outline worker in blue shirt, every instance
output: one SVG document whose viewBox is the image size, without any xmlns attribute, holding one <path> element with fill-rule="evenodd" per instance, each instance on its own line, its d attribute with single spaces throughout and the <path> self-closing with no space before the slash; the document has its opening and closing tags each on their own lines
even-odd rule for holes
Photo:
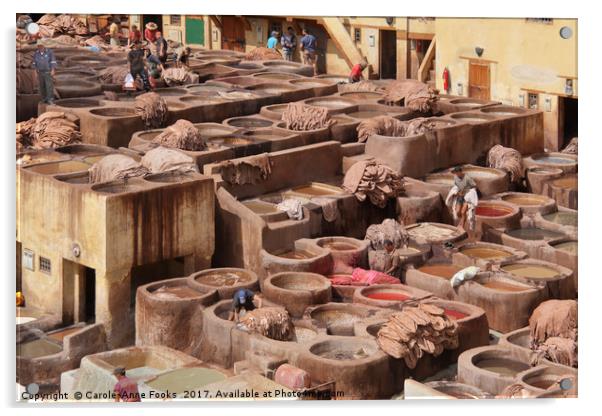
<svg viewBox="0 0 602 416">
<path fill-rule="evenodd" d="M 261 308 L 262 304 L 262 300 L 260 296 L 255 294 L 254 292 L 248 289 L 241 289 L 235 292 L 233 297 L 232 312 L 234 312 L 230 314 L 230 320 L 234 319 L 235 322 L 238 322 L 242 312 L 246 313 L 247 312 L 253 310 L 257 307 L 257 308 Z"/>
<path fill-rule="evenodd" d="M 267 48 L 276 49 L 276 47 L 278 43 L 278 32 L 276 31 L 272 31 L 271 34 L 270 38 L 268 40 L 267 44 Z"/>
<path fill-rule="evenodd" d="M 312 66 L 314 71 L 314 76 L 317 76 L 317 56 L 316 52 L 317 48 L 317 40 L 315 36 L 309 33 L 307 29 L 303 28 L 302 32 L 303 36 L 300 41 L 300 48 L 303 52 L 304 64 Z"/>
<path fill-rule="evenodd" d="M 40 39 L 37 42 L 37 49 L 33 56 L 33 67 L 37 72 L 39 87 L 39 93 L 41 96 L 44 103 L 50 104 L 54 104 L 54 79 L 57 63 L 57 62 L 51 49 L 46 48 L 44 40 Z"/>
</svg>

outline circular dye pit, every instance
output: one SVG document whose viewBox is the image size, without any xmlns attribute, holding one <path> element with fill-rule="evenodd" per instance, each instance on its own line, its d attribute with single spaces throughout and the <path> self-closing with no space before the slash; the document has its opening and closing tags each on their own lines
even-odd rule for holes
<svg viewBox="0 0 602 416">
<path fill-rule="evenodd" d="M 538 156 L 534 156 L 532 157 L 535 162 L 550 164 L 565 165 L 577 163 L 574 159 L 569 158 L 560 156 L 544 155 L 540 155 Z"/>
<path fill-rule="evenodd" d="M 486 122 L 490 120 L 490 118 L 484 117 L 480 117 L 476 114 L 453 114 L 452 113 L 451 118 L 465 122 L 470 123 L 481 123 Z"/>
<path fill-rule="evenodd" d="M 325 359 L 336 360 L 358 360 L 367 358 L 374 354 L 377 351 L 375 345 L 360 342 L 356 340 L 348 342 L 341 340 L 328 340 L 315 344 L 310 348 L 310 352 L 315 355 Z"/>
<path fill-rule="evenodd" d="M 500 358 L 485 358 L 480 360 L 475 363 L 477 367 L 487 371 L 495 373 L 500 376 L 513 378 L 519 373 L 530 368 L 530 366 L 526 363 L 506 358 L 498 357 Z"/>
<path fill-rule="evenodd" d="M 350 113 L 347 114 L 347 116 L 358 119 L 366 119 L 375 117 L 383 115 L 387 115 L 386 114 L 385 112 L 373 111 L 368 110 L 366 111 L 358 111 Z"/>
<path fill-rule="evenodd" d="M 523 228 L 511 230 L 506 231 L 505 233 L 510 236 L 516 238 L 524 240 L 541 240 L 554 239 L 564 237 L 564 234 L 554 231 L 531 227 L 529 228 Z"/>
<path fill-rule="evenodd" d="M 344 191 L 340 188 L 332 186 L 314 183 L 292 188 L 290 192 L 307 196 L 308 197 L 313 197 L 335 195 L 340 194 Z"/>
<path fill-rule="evenodd" d="M 265 79 L 284 80 L 288 80 L 301 78 L 301 76 L 296 74 L 291 73 L 269 72 L 267 72 L 255 74 L 253 76 L 258 78 Z"/>
<path fill-rule="evenodd" d="M 305 104 L 315 106 L 323 107 L 328 109 L 339 110 L 354 105 L 353 102 L 342 99 L 338 99 L 334 98 L 330 99 L 322 98 L 317 99 L 312 99 L 305 101 Z"/>
<path fill-rule="evenodd" d="M 452 174 L 430 174 L 432 175 L 428 175 L 424 178 L 425 182 L 435 184 L 441 185 L 452 186 L 454 185 L 454 178 Z"/>
<path fill-rule="evenodd" d="M 317 321 L 322 326 L 330 327 L 334 325 L 336 326 L 345 325 L 351 325 L 363 318 L 362 315 L 358 312 L 345 307 L 333 308 L 318 307 L 310 313 L 311 318 Z"/>
<path fill-rule="evenodd" d="M 161 374 L 152 380 L 146 383 L 148 386 L 157 391 L 168 391 L 173 393 L 180 394 L 188 391 L 192 391 L 209 384 L 224 380 L 226 376 L 220 372 L 212 369 L 204 368 L 181 368 Z"/>
<path fill-rule="evenodd" d="M 513 254 L 505 250 L 487 247 L 474 246 L 460 249 L 461 253 L 473 258 L 488 260 L 497 260 L 509 257 L 513 255 Z"/>
<path fill-rule="evenodd" d="M 294 338 L 293 340 L 299 343 L 304 343 L 309 341 L 317 337 L 317 335 L 318 335 L 316 331 L 310 328 L 295 326 L 294 329 Z"/>
<path fill-rule="evenodd" d="M 48 175 L 61 174 L 72 173 L 77 172 L 86 171 L 92 166 L 88 164 L 83 162 L 70 160 L 70 161 L 54 162 L 30 166 L 27 169 L 37 173 Z"/>
<path fill-rule="evenodd" d="M 270 283 L 274 286 L 282 289 L 293 290 L 302 290 L 313 291 L 323 289 L 328 289 L 330 286 L 330 282 L 323 276 L 311 273 L 305 273 L 285 272 L 270 278 Z"/>
<path fill-rule="evenodd" d="M 324 237 L 326 238 L 321 238 L 316 241 L 317 245 L 323 248 L 328 249 L 334 251 L 348 251 L 357 250 L 361 248 L 359 244 L 354 242 L 352 239 L 345 237 Z"/>
<path fill-rule="evenodd" d="M 576 176 L 569 176 L 567 177 L 559 178 L 552 181 L 552 185 L 565 189 L 577 189 L 578 187 L 578 181 Z"/>
<path fill-rule="evenodd" d="M 502 266 L 501 269 L 506 272 L 529 279 L 536 280 L 545 280 L 553 278 L 559 275 L 559 272 L 555 269 L 551 267 L 543 265 L 533 264 L 517 263 Z"/>
<path fill-rule="evenodd" d="M 233 118 L 225 122 L 227 125 L 240 128 L 262 128 L 271 127 L 274 123 L 270 120 L 260 118 L 248 117 L 241 117 L 239 118 Z"/>
<path fill-rule="evenodd" d="M 209 143 L 214 145 L 231 146 L 245 146 L 253 143 L 251 140 L 239 137 L 233 136 L 219 136 L 217 137 L 213 137 L 206 139 Z"/>
<path fill-rule="evenodd" d="M 358 100 L 372 100 L 382 98 L 383 94 L 375 92 L 348 92 L 339 94 L 343 97 Z"/>
<path fill-rule="evenodd" d="M 545 197 L 534 195 L 525 195 L 513 194 L 503 195 L 502 200 L 511 203 L 521 206 L 539 206 L 546 203 L 550 200 Z"/>
<path fill-rule="evenodd" d="M 457 272 L 461 270 L 461 268 L 452 264 L 434 264 L 430 265 L 425 265 L 416 269 L 423 273 L 443 278 L 447 279 L 451 279 Z"/>
<path fill-rule="evenodd" d="M 57 100 L 54 104 L 61 107 L 70 108 L 98 107 L 105 105 L 99 100 L 74 98 L 72 99 L 67 99 Z"/>
<path fill-rule="evenodd" d="M 168 300 L 189 299 L 199 297 L 203 294 L 185 285 L 178 286 L 162 286 L 152 292 L 154 296 L 161 299 Z"/>
<path fill-rule="evenodd" d="M 477 216 L 492 217 L 500 217 L 512 214 L 513 211 L 509 208 L 498 205 L 483 204 L 479 204 L 476 208 L 475 212 Z"/>
<path fill-rule="evenodd" d="M 573 241 L 562 242 L 557 244 L 552 245 L 555 249 L 563 251 L 571 254 L 575 254 L 575 256 L 578 252 L 578 242 L 573 240 Z"/>
<path fill-rule="evenodd" d="M 144 179 L 151 182 L 164 183 L 179 183 L 189 181 L 194 179 L 198 177 L 198 176 L 191 172 L 184 172 L 172 171 L 170 172 L 164 172 L 146 176 Z"/>
<path fill-rule="evenodd" d="M 578 223 L 578 216 L 576 212 L 559 211 L 550 214 L 544 215 L 543 218 L 548 221 L 561 225 L 565 225 L 577 227 Z"/>
<path fill-rule="evenodd" d="M 494 107 L 479 109 L 479 111 L 489 114 L 499 116 L 513 116 L 519 114 L 523 114 L 527 111 L 525 109 L 513 107 L 503 106 L 498 106 Z"/>
<path fill-rule="evenodd" d="M 282 253 L 276 254 L 275 255 L 282 258 L 298 260 L 308 259 L 316 257 L 317 255 L 310 252 L 306 250 L 297 249 L 293 249 L 295 250 L 286 251 Z"/>
<path fill-rule="evenodd" d="M 225 271 L 220 271 L 210 272 L 206 274 L 200 274 L 194 279 L 199 283 L 215 287 L 228 286 L 233 286 L 233 285 L 249 283 L 253 280 L 253 276 L 243 271 L 223 270 Z"/>
<path fill-rule="evenodd" d="M 110 107 L 106 108 L 93 109 L 89 113 L 99 116 L 108 117 L 129 117 L 136 116 L 136 113 L 134 109 L 125 107 Z"/>
<path fill-rule="evenodd" d="M 268 94 L 278 95 L 287 92 L 291 91 L 295 91 L 298 89 L 292 86 L 281 85 L 263 84 L 258 84 L 260 85 L 255 85 L 248 88 L 249 90 L 260 91 L 264 92 Z"/>
<path fill-rule="evenodd" d="M 452 237 L 456 233 L 456 229 L 444 227 L 435 224 L 429 223 L 420 223 L 419 225 L 413 226 L 407 229 L 409 236 L 415 238 L 419 238 L 431 240 L 437 240 L 446 239 Z"/>
</svg>

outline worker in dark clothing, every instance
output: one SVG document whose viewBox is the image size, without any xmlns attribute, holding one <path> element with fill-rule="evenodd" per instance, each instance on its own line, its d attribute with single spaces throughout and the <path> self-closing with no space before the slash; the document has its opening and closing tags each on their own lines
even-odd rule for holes
<svg viewBox="0 0 602 416">
<path fill-rule="evenodd" d="M 253 310 L 257 307 L 257 308 L 261 308 L 262 304 L 262 300 L 260 296 L 255 294 L 254 292 L 248 289 L 240 289 L 234 294 L 233 301 L 233 313 L 230 314 L 230 320 L 234 319 L 234 321 L 238 322 L 240 317 L 241 312 L 247 312 Z"/>
<path fill-rule="evenodd" d="M 146 69 L 145 60 L 145 52 L 140 42 L 135 42 L 132 49 L 128 54 L 127 58 L 130 66 L 130 73 L 135 81 L 138 76 L 142 79 L 144 90 L 148 92 L 151 88 Z"/>
<path fill-rule="evenodd" d="M 51 49 L 46 48 L 44 40 L 37 40 L 37 49 L 33 56 L 33 67 L 37 72 L 39 87 L 39 93 L 41 96 L 44 103 L 50 104 L 54 104 L 54 78 L 56 70 L 57 62 Z"/>
<path fill-rule="evenodd" d="M 168 45 L 166 40 L 162 35 L 162 33 L 158 31 L 155 36 L 156 36 L 155 45 L 156 54 L 159 59 L 161 63 L 165 64 L 167 60 L 167 51 Z"/>
</svg>

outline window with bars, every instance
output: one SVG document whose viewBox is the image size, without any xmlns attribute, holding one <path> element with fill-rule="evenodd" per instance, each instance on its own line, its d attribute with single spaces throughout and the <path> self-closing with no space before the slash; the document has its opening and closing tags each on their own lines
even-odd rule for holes
<svg viewBox="0 0 602 416">
<path fill-rule="evenodd" d="M 170 25 L 180 25 L 181 23 L 181 15 L 170 15 Z"/>
<path fill-rule="evenodd" d="M 533 109 L 538 109 L 538 103 L 539 95 L 536 93 L 529 93 L 528 96 L 528 108 Z"/>
<path fill-rule="evenodd" d="M 51 274 L 51 263 L 50 259 L 40 256 L 39 257 L 39 270 L 44 273 Z"/>
<path fill-rule="evenodd" d="M 360 42 L 361 40 L 361 29 L 359 28 L 355 28 L 354 31 L 354 38 L 355 42 Z"/>
</svg>

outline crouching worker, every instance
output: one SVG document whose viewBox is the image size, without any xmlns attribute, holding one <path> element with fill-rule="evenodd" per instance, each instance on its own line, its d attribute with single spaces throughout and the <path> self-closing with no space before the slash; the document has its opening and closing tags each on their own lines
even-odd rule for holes
<svg viewBox="0 0 602 416">
<path fill-rule="evenodd" d="M 363 71 L 365 70 L 368 65 L 367 61 L 364 59 L 359 63 L 354 65 L 348 78 L 349 83 L 356 83 L 364 79 L 363 75 Z"/>
<path fill-rule="evenodd" d="M 233 320 L 236 322 L 249 311 L 262 307 L 262 300 L 260 296 L 255 294 L 254 292 L 248 289 L 240 289 L 234 294 L 233 301 L 233 309 L 229 316 L 229 320 Z"/>
<path fill-rule="evenodd" d="M 470 231 L 474 231 L 476 223 L 475 210 L 478 204 L 478 200 L 477 187 L 475 181 L 463 171 L 462 167 L 456 167 L 451 170 L 454 175 L 454 185 L 449 192 L 446 200 L 446 204 L 451 207 L 456 225 L 463 230 Z"/>
<path fill-rule="evenodd" d="M 114 370 L 114 374 L 118 381 L 117 382 L 114 387 L 115 399 L 116 402 L 140 402 L 141 400 L 136 381 L 126 376 L 126 369 L 122 367 L 119 367 Z"/>
</svg>

